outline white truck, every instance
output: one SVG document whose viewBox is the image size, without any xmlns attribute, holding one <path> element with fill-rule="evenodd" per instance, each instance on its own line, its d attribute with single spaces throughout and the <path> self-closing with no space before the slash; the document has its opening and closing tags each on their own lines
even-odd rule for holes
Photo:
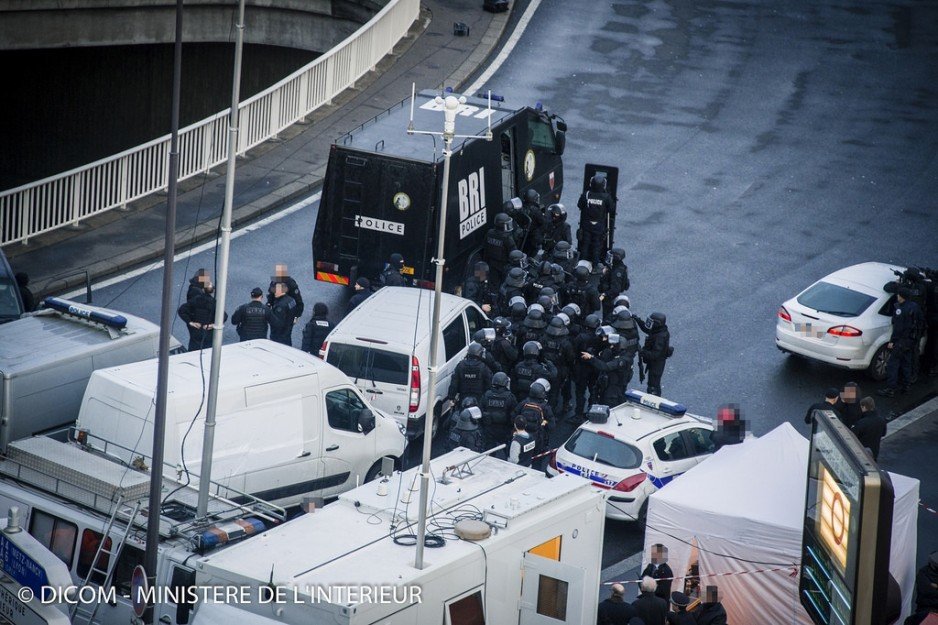
<svg viewBox="0 0 938 625">
<path fill-rule="evenodd" d="M 424 569 L 415 568 L 418 468 L 351 490 L 323 508 L 268 531 L 251 540 L 195 561 L 197 586 L 237 589 L 238 597 L 199 604 L 192 625 L 304 625 L 312 623 L 351 625 L 463 625 L 468 623 L 582 625 L 596 622 L 604 523 L 604 500 L 584 481 L 567 475 L 548 480 L 542 473 L 461 448 L 432 460 L 428 532 Z"/>
<path fill-rule="evenodd" d="M 155 358 L 158 354 L 159 327 L 141 318 L 111 310 L 48 297 L 44 302 L 48 307 L 0 326 L 0 450 L 9 442 L 36 434 L 62 428 L 75 421 L 88 380 L 95 369 Z M 170 351 L 181 351 L 183 346 L 173 339 Z"/>
<path fill-rule="evenodd" d="M 195 580 L 194 559 L 255 535 L 286 520 L 284 509 L 213 482 L 206 519 L 195 519 L 198 490 L 164 476 L 174 471 L 172 466 L 164 468 L 163 497 L 159 515 L 149 514 L 150 459 L 142 456 L 131 466 L 114 460 L 122 451 L 112 443 L 77 431 L 78 439 L 65 442 L 40 435 L 10 443 L 0 462 L 0 515 L 6 516 L 14 506 L 18 509 L 22 528 L 63 563 L 73 588 L 67 607 L 71 625 L 128 625 L 141 622 L 134 618 L 131 592 L 134 568 L 144 562 L 145 536 L 148 519 L 159 518 L 160 534 L 155 589 L 153 621 L 165 625 L 186 625 L 191 622 L 192 597 L 180 591 L 192 587 Z M 59 621 L 29 619 L 29 615 L 43 612 L 43 603 L 63 596 L 44 592 L 63 587 L 61 577 L 41 579 L 34 573 L 20 580 L 34 589 L 35 599 L 24 603 L 21 595 L 4 600 L 4 614 L 16 624 Z M 0 550 L 0 560 L 8 562 L 10 554 L 6 548 Z M 22 557 L 14 570 L 23 572 Z"/>
<path fill-rule="evenodd" d="M 383 456 L 399 458 L 407 446 L 402 427 L 392 418 L 372 408 L 355 385 L 338 369 L 307 353 L 270 341 L 262 339 L 224 346 L 220 371 L 212 472 L 213 480 L 261 499 L 287 506 L 303 503 L 304 496 L 331 497 L 370 480 L 378 474 Z M 152 360 L 95 371 L 88 384 L 78 417 L 79 427 L 126 450 L 117 452 L 121 461 L 132 462 L 134 454 L 151 455 L 158 360 Z M 210 351 L 180 354 L 170 358 L 164 461 L 177 467 L 180 478 L 189 472 L 200 473 Z"/>
</svg>

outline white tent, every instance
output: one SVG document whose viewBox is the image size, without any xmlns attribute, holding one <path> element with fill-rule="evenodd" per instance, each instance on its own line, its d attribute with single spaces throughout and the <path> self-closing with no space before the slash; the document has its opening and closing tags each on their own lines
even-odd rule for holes
<svg viewBox="0 0 938 625">
<path fill-rule="evenodd" d="M 798 580 L 806 486 L 809 442 L 786 422 L 764 436 L 750 439 L 739 445 L 728 446 L 650 497 L 645 536 L 645 559 L 652 544 L 661 543 L 669 549 L 669 563 L 676 577 L 686 574 L 689 565 L 696 556 L 701 575 L 737 573 L 704 578 L 701 585 L 718 584 L 729 623 L 736 625 L 812 625 L 798 598 Z M 919 480 L 890 473 L 895 492 L 890 570 L 902 590 L 904 619 L 910 612 L 915 573 L 916 533 Z M 684 579 L 675 579 L 673 589 L 683 588 Z"/>
</svg>

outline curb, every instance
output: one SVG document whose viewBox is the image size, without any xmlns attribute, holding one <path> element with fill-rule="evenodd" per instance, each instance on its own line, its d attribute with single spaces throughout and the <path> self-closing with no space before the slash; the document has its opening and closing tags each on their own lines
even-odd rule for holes
<svg viewBox="0 0 938 625">
<path fill-rule="evenodd" d="M 302 133 L 306 126 L 332 115 L 378 79 L 383 71 L 409 50 L 430 24 L 432 16 L 426 6 L 422 5 L 417 19 L 410 30 L 376 68 L 336 98 L 336 102 L 311 114 L 308 122 L 295 124 L 283 132 L 277 141 L 270 140 L 254 148 L 243 158 L 249 160 L 270 150 L 277 143 Z M 43 287 L 37 298 L 57 294 L 84 286 L 86 272 L 91 283 L 144 263 L 163 258 L 165 237 L 161 235 L 124 253 L 92 263 L 79 272 L 59 278 L 53 276 Z M 233 208 L 232 228 L 238 227 L 291 204 L 321 188 L 325 173 L 325 164 L 312 172 L 247 204 Z M 444 83 L 457 89 L 462 86 L 474 72 L 492 57 L 508 25 L 510 11 L 494 15 L 477 47 L 463 63 L 445 79 Z M 155 193 L 137 201 L 124 211 L 113 210 L 89 219 L 70 233 L 55 231 L 47 245 L 76 236 L 80 232 L 124 218 L 130 213 L 145 210 L 163 202 L 165 194 Z M 175 235 L 175 248 L 177 252 L 186 250 L 216 236 L 218 220 L 212 219 L 181 229 L 177 227 Z M 192 191 L 213 178 L 223 175 L 226 168 L 223 164 L 207 173 L 179 183 L 180 192 Z M 8 253 L 8 258 L 15 259 L 17 252 Z M 36 248 L 24 248 L 20 254 Z"/>
</svg>

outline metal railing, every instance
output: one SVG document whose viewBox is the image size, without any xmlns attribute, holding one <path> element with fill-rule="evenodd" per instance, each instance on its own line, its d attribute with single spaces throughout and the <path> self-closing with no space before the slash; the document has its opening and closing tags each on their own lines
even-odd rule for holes
<svg viewBox="0 0 938 625">
<path fill-rule="evenodd" d="M 72 170 L 0 193 L 0 245 L 18 242 L 27 243 L 30 238 L 66 225 L 77 225 L 81 220 L 114 208 L 125 208 L 128 203 L 166 188 L 168 181 L 168 155 L 170 138 L 168 134 L 150 142 Z M 242 102 L 239 107 L 239 155 L 271 138 L 324 105 L 370 70 L 382 59 L 407 32 L 419 14 L 419 0 L 391 0 L 380 12 L 341 43 L 312 62 L 264 91 Z M 228 136 L 227 109 L 180 130 L 179 136 L 180 164 L 179 180 L 184 180 L 209 170 L 226 161 Z"/>
</svg>

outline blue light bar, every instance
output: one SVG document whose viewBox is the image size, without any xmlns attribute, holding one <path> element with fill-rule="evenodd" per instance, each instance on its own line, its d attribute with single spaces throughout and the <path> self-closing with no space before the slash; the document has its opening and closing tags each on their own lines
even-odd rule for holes
<svg viewBox="0 0 938 625">
<path fill-rule="evenodd" d="M 674 416 L 683 416 L 686 412 L 686 407 L 681 404 L 653 395 L 639 391 L 630 389 L 625 394 L 627 401 L 645 406 L 665 413 Z"/>
<path fill-rule="evenodd" d="M 53 297 L 46 297 L 43 302 L 46 307 L 63 313 L 82 318 L 114 328 L 119 329 L 124 329 L 127 324 L 127 319 L 121 315 L 95 310 L 88 308 L 67 300 Z"/>
<path fill-rule="evenodd" d="M 493 92 L 491 95 L 491 100 L 498 102 L 504 102 L 505 100 L 504 96 L 499 95 Z M 476 97 L 483 99 L 488 99 L 489 95 L 488 91 L 480 91 L 476 93 Z"/>
</svg>

